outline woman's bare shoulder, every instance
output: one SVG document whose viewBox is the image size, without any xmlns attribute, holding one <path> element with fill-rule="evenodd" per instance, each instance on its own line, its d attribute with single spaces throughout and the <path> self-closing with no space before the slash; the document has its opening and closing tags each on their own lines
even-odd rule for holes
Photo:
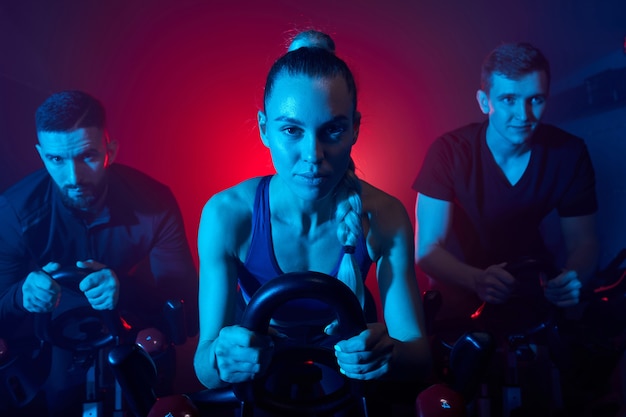
<svg viewBox="0 0 626 417">
<path fill-rule="evenodd" d="M 218 192 L 211 196 L 204 207 L 214 207 L 222 209 L 226 209 L 230 208 L 236 210 L 245 206 L 254 204 L 253 203 L 257 187 L 261 179 L 260 177 L 255 177 L 243 181 L 235 185 Z"/>
<path fill-rule="evenodd" d="M 256 190 L 261 178 L 252 178 L 214 194 L 207 202 L 203 209 L 200 221 L 198 236 L 198 245 L 203 255 L 226 252 L 237 257 L 250 235 L 254 201 Z"/>
<path fill-rule="evenodd" d="M 225 223 L 229 223 L 238 219 L 246 218 L 250 216 L 252 212 L 256 190 L 262 177 L 255 177 L 241 182 L 233 186 L 216 193 L 210 197 L 203 208 L 202 217 L 214 220 L 219 220 Z"/>
</svg>

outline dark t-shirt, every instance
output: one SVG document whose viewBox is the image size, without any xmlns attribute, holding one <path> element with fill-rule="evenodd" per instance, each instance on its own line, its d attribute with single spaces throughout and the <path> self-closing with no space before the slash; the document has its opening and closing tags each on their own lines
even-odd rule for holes
<svg viewBox="0 0 626 417">
<path fill-rule="evenodd" d="M 554 209 L 560 217 L 582 216 L 592 214 L 597 210 L 594 170 L 586 147 L 583 140 L 551 125 L 540 124 L 533 137 L 530 160 L 527 168 L 517 183 L 512 185 L 500 169 L 487 146 L 485 134 L 488 122 L 469 125 L 446 134 L 436 140 L 430 147 L 421 170 L 412 187 L 423 195 L 453 203 L 452 228 L 445 243 L 446 249 L 466 263 L 479 268 L 504 262 L 511 262 L 524 256 L 536 257 L 545 259 L 550 257 L 541 236 L 540 229 L 541 222 Z M 469 298 L 477 299 L 475 295 L 458 289 L 456 302 Z M 442 288 L 441 283 L 436 283 L 435 287 Z"/>
</svg>

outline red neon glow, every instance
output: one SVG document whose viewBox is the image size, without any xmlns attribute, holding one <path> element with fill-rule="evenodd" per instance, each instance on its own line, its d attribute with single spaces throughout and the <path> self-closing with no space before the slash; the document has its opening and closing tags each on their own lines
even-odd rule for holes
<svg viewBox="0 0 626 417">
<path fill-rule="evenodd" d="M 483 302 L 477 309 L 477 310 L 472 313 L 470 317 L 473 319 L 475 319 L 479 318 L 486 305 L 486 303 L 484 300 Z"/>
<path fill-rule="evenodd" d="M 595 289 L 594 288 L 594 293 L 598 293 L 610 290 L 611 289 L 616 288 L 624 279 L 626 275 L 626 270 L 625 270 L 617 281 L 611 284 L 604 286 L 599 287 Z"/>
<path fill-rule="evenodd" d="M 126 331 L 130 331 L 132 328 L 132 326 L 122 317 L 120 317 L 120 321 L 121 321 L 123 327 Z"/>
</svg>

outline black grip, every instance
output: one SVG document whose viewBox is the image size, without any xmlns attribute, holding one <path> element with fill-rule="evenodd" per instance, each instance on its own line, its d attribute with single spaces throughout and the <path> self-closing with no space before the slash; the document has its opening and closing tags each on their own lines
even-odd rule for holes
<svg viewBox="0 0 626 417">
<path fill-rule="evenodd" d="M 187 333 L 185 316 L 184 303 L 180 300 L 167 300 L 164 306 L 163 313 L 168 335 L 172 343 L 176 345 L 180 345 L 184 344 L 187 338 Z"/>
<path fill-rule="evenodd" d="M 157 372 L 156 367 L 149 354 L 135 343 L 134 345 L 123 345 L 117 346 L 110 350 L 108 357 L 108 361 L 115 378 L 119 384 L 125 397 L 130 409 L 136 417 L 144 417 L 148 415 L 157 398 L 154 391 L 154 388 L 157 382 Z"/>
<path fill-rule="evenodd" d="M 357 299 L 351 290 L 343 283 L 337 279 L 322 273 L 314 272 L 298 272 L 284 274 L 265 283 L 251 298 L 243 314 L 241 326 L 260 333 L 267 333 L 270 321 L 274 312 L 278 307 L 291 300 L 307 298 L 319 300 L 325 302 L 335 310 L 340 324 L 340 334 L 348 339 L 367 328 L 363 311 Z"/>
<path fill-rule="evenodd" d="M 543 272 L 548 280 L 552 279 L 559 275 L 562 271 L 552 263 L 545 260 L 529 257 L 523 257 L 508 263 L 504 267 L 505 270 L 515 277 L 518 274 L 529 272 Z"/>
</svg>

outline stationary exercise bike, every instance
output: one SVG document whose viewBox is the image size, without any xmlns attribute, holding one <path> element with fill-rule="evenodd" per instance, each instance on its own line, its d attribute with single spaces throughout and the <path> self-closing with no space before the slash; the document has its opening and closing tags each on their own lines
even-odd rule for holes
<svg viewBox="0 0 626 417">
<path fill-rule="evenodd" d="M 469 329 L 488 333 L 494 337 L 495 343 L 494 360 L 499 360 L 502 365 L 503 380 L 496 384 L 487 384 L 487 378 L 472 402 L 474 416 L 512 416 L 523 415 L 527 402 L 521 389 L 519 377 L 520 366 L 537 361 L 537 345 L 548 355 L 546 363 L 549 367 L 548 389 L 552 391 L 549 400 L 545 405 L 555 415 L 572 411 L 572 405 L 568 411 L 566 399 L 577 400 L 575 391 L 565 398 L 562 385 L 581 384 L 580 391 L 591 390 L 604 386 L 626 347 L 626 270 L 622 265 L 626 259 L 626 250 L 622 250 L 604 270 L 598 273 L 592 286 L 581 293 L 582 316 L 578 318 L 565 317 L 562 310 L 541 299 L 541 287 L 537 285 L 513 299 L 511 304 L 503 306 L 484 304 L 469 318 L 462 323 L 444 323 L 431 329 L 434 334 L 442 333 L 448 337 L 452 331 L 460 333 Z M 550 264 L 531 258 L 523 258 L 506 266 L 514 276 L 524 275 L 534 277 L 536 285 L 541 280 L 548 280 L 561 273 Z M 590 398 L 580 396 L 580 407 L 589 406 Z M 450 352 L 451 344 L 445 341 L 440 345 L 444 351 Z M 529 305 L 529 299 L 539 300 Z M 527 296 L 535 290 L 534 298 Z"/>
<path fill-rule="evenodd" d="M 562 344 L 567 346 L 556 359 L 557 365 L 562 371 L 567 410 L 571 415 L 582 410 L 591 415 L 624 415 L 626 411 L 626 398 L 622 395 L 605 398 L 611 391 L 612 376 L 619 367 L 626 348 L 626 249 L 622 249 L 606 267 L 596 274 L 592 286 L 581 291 L 581 305 L 584 309 L 579 317 L 562 320 L 559 327 Z M 619 377 L 623 385 L 625 375 Z"/>
<path fill-rule="evenodd" d="M 521 258 L 507 264 L 505 268 L 512 275 L 518 279 L 519 284 L 516 291 L 506 304 L 493 304 L 483 303 L 477 306 L 473 314 L 469 315 L 464 319 L 438 321 L 431 316 L 429 330 L 431 335 L 437 341 L 433 345 L 435 361 L 443 364 L 442 368 L 446 373 L 440 376 L 445 380 L 457 383 L 455 375 L 460 375 L 463 383 L 463 398 L 468 405 L 468 411 L 471 415 L 485 417 L 494 415 L 507 417 L 515 415 L 523 409 L 521 387 L 518 375 L 520 365 L 535 361 L 535 345 L 545 346 L 556 330 L 557 312 L 548 301 L 543 298 L 541 283 L 557 276 L 560 272 L 549 263 L 531 258 Z M 470 365 L 456 359 L 453 363 L 452 350 L 456 343 L 465 344 L 470 347 L 457 347 L 457 350 L 469 350 L 461 357 L 478 357 Z M 481 348 L 476 350 L 466 343 L 468 337 L 475 339 L 475 344 Z M 428 299 L 434 296 L 427 293 L 425 297 L 425 306 L 434 301 Z"/>
<path fill-rule="evenodd" d="M 250 416 L 257 410 L 276 415 L 331 415 L 343 409 L 356 409 L 367 415 L 366 384 L 345 377 L 340 373 L 333 349 L 307 345 L 278 345 L 268 371 L 260 377 L 248 382 L 235 384 L 227 389 L 219 390 L 209 390 L 190 395 L 197 408 L 208 412 L 213 407 L 225 402 L 240 408 L 240 416 Z M 280 306 L 294 299 L 315 299 L 326 303 L 335 310 L 338 321 L 339 334 L 333 336 L 337 341 L 351 337 L 366 329 L 366 322 L 359 302 L 348 287 L 336 279 L 320 273 L 309 272 L 286 274 L 271 280 L 262 286 L 249 301 L 242 317 L 241 326 L 262 334 L 267 334 L 273 313 Z M 158 408 L 175 399 L 162 398 L 157 400 L 150 387 L 148 381 L 153 375 L 137 380 L 137 367 L 151 371 L 145 356 L 138 349 L 125 349 L 112 350 L 109 360 L 129 402 L 135 404 L 136 416 L 145 413 L 148 405 Z M 332 380 L 332 384 L 324 384 L 323 380 Z M 279 385 L 283 389 L 275 390 Z"/>
<path fill-rule="evenodd" d="M 156 373 L 148 355 L 136 346 L 121 346 L 112 350 L 109 356 L 110 363 L 128 401 L 132 406 L 135 416 L 163 417 L 168 416 L 233 415 L 250 416 L 258 412 L 263 415 L 284 416 L 296 416 L 305 415 L 328 416 L 343 412 L 349 415 L 372 416 L 376 415 L 387 416 L 393 415 L 390 407 L 395 398 L 381 402 L 377 392 L 377 381 L 359 381 L 344 377 L 339 371 L 333 349 L 308 345 L 278 346 L 268 371 L 262 376 L 252 381 L 220 389 L 207 390 L 185 395 L 176 395 L 157 398 L 151 385 Z M 260 333 L 267 332 L 272 314 L 279 306 L 289 301 L 300 298 L 321 300 L 335 309 L 339 325 L 340 334 L 335 336 L 337 340 L 348 338 L 359 333 L 366 328 L 362 310 L 356 298 L 349 288 L 335 278 L 315 272 L 285 274 L 266 283 L 252 297 L 245 310 L 241 325 Z M 419 397 L 418 407 L 425 417 L 439 416 L 438 411 L 443 410 L 449 417 L 462 417 L 464 410 L 453 398 L 457 393 L 447 385 L 438 385 Z M 442 395 L 450 401 L 441 403 Z M 411 400 L 414 405 L 418 389 Z"/>
<path fill-rule="evenodd" d="M 37 314 L 35 318 L 35 333 L 42 342 L 63 350 L 72 352 L 73 360 L 72 368 L 79 368 L 86 369 L 85 394 L 83 409 L 83 416 L 99 416 L 103 413 L 100 389 L 104 389 L 103 380 L 98 378 L 100 363 L 99 357 L 103 348 L 118 344 L 124 335 L 122 320 L 117 310 L 94 310 L 89 304 L 79 287 L 79 283 L 92 271 L 75 267 L 61 269 L 49 275 L 62 287 L 62 300 L 53 312 Z M 68 303 L 68 298 L 76 303 Z"/>
<path fill-rule="evenodd" d="M 117 343 L 122 333 L 120 319 L 116 311 L 96 311 L 91 308 L 82 293 L 78 288 L 78 284 L 90 271 L 74 268 L 61 268 L 49 275 L 62 287 L 63 295 L 62 300 L 53 312 L 32 314 L 33 333 L 36 337 L 26 335 L 22 338 L 9 331 L 4 335 L 6 339 L 2 341 L 4 347 L 0 355 L 0 394 L 1 398 L 0 413 L 9 413 L 13 415 L 27 415 L 40 414 L 49 407 L 51 401 L 57 401 L 66 395 L 47 395 L 46 387 L 64 388 L 78 387 L 70 392 L 78 397 L 68 401 L 67 406 L 81 401 L 83 416 L 100 416 L 103 412 L 100 389 L 102 380 L 98 379 L 97 362 L 99 352 L 106 347 Z M 52 381 L 50 374 L 61 375 L 62 381 Z"/>
<path fill-rule="evenodd" d="M 121 390 L 112 375 L 106 359 L 108 350 L 116 346 L 139 343 L 155 357 L 170 352 L 174 344 L 182 344 L 187 337 L 182 300 L 168 301 L 164 304 L 161 328 L 134 329 L 125 321 L 117 310 L 93 310 L 78 287 L 80 282 L 92 271 L 74 267 L 59 269 L 49 275 L 61 285 L 63 294 L 61 301 L 53 312 L 34 315 L 34 332 L 40 343 L 34 349 L 15 353 L 19 346 L 12 344 L 7 346 L 2 355 L 6 360 L 0 362 L 0 373 L 13 408 L 28 410 L 29 404 L 45 385 L 63 386 L 63 382 L 50 380 L 49 374 L 52 367 L 56 366 L 54 352 L 67 359 L 68 372 L 62 372 L 63 376 L 74 375 L 66 380 L 84 391 L 79 400 L 82 406 L 82 415 L 86 417 L 121 416 L 125 413 Z"/>
</svg>

